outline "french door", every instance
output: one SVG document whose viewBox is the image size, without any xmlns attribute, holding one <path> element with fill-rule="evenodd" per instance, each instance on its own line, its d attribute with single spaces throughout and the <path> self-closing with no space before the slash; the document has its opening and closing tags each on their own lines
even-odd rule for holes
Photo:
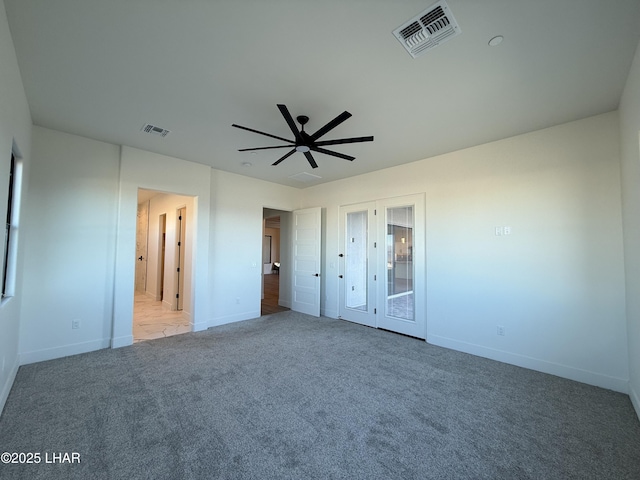
<svg viewBox="0 0 640 480">
<path fill-rule="evenodd" d="M 341 220 L 340 241 L 342 245 L 339 280 L 340 285 L 339 304 L 339 317 L 355 322 L 374 327 L 376 326 L 376 290 L 374 280 L 376 276 L 375 231 L 375 202 L 351 206 L 341 207 Z"/>
<path fill-rule="evenodd" d="M 425 238 L 424 195 L 413 195 L 341 207 L 340 214 L 341 219 L 340 238 L 341 242 L 339 316 L 344 319 L 378 328 L 382 328 L 420 338 L 426 338 L 425 296 Z"/>
</svg>

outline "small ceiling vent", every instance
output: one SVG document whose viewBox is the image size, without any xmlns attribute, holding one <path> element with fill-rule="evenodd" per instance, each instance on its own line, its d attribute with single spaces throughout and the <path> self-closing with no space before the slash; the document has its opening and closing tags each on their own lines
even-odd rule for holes
<svg viewBox="0 0 640 480">
<path fill-rule="evenodd" d="M 415 17 L 409 20 L 393 31 L 394 35 L 414 59 L 419 56 L 461 33 L 460 29 L 449 8 L 445 0 L 441 0 L 426 10 Z"/>
<path fill-rule="evenodd" d="M 170 132 L 171 131 L 149 124 L 145 124 L 141 130 L 146 133 L 147 133 L 163 137 L 166 137 Z"/>
<path fill-rule="evenodd" d="M 317 175 L 305 172 L 300 172 L 302 173 L 295 174 L 288 177 L 289 178 L 303 183 L 307 183 L 323 178 Z"/>
</svg>

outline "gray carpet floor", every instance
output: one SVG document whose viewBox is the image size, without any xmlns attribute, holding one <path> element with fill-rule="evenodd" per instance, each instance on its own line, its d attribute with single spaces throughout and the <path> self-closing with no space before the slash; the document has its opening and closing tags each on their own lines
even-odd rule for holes
<svg viewBox="0 0 640 480">
<path fill-rule="evenodd" d="M 626 395 L 429 345 L 423 341 L 338 320 L 308 317 L 294 312 L 284 312 L 257 319 L 113 350 L 109 349 L 21 367 L 0 420 L 0 452 L 40 452 L 41 464 L 0 464 L 0 479 L 578 479 L 640 479 L 640 423 Z M 79 452 L 80 464 L 44 463 L 44 458 L 58 452 Z"/>
</svg>

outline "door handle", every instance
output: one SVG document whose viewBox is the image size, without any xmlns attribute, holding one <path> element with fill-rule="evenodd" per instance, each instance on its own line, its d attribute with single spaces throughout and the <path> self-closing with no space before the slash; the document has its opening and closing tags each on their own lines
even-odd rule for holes
<svg viewBox="0 0 640 480">
<path fill-rule="evenodd" d="M 137 260 L 142 261 L 143 259 L 143 257 L 141 256 L 137 258 L 139 259 Z"/>
<path fill-rule="evenodd" d="M 338 275 L 338 278 L 342 279 L 343 277 L 343 275 Z"/>
<path fill-rule="evenodd" d="M 316 273 L 312 276 L 318 277 L 321 275 L 317 273 Z"/>
</svg>

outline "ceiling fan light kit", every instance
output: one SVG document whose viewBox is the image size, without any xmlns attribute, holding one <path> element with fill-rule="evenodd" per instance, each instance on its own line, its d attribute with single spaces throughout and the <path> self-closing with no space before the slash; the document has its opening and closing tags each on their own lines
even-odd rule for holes
<svg viewBox="0 0 640 480">
<path fill-rule="evenodd" d="M 317 168 L 318 166 L 311 152 L 316 152 L 344 159 L 350 161 L 354 161 L 355 157 L 323 148 L 325 146 L 373 141 L 374 137 L 370 136 L 356 137 L 319 141 L 317 140 L 352 116 L 349 112 L 345 111 L 336 117 L 311 135 L 305 132 L 304 128 L 309 120 L 309 116 L 301 115 L 296 117 L 297 122 L 301 125 L 301 129 L 297 127 L 287 107 L 282 104 L 278 104 L 277 106 L 294 136 L 294 140 L 288 139 L 232 123 L 232 126 L 238 128 L 279 140 L 287 143 L 287 145 L 270 146 L 251 148 L 239 149 L 239 151 L 252 151 L 283 148 L 292 148 L 290 151 L 281 157 L 272 164 L 274 167 L 290 156 L 297 152 L 303 153 L 312 168 Z"/>
</svg>

